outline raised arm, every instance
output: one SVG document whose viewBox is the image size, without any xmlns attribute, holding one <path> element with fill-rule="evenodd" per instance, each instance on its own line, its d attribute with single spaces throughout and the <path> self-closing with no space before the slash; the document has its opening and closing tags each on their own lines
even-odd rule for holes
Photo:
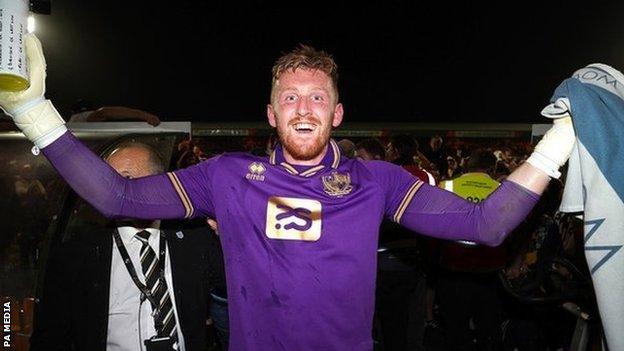
<svg viewBox="0 0 624 351">
<path fill-rule="evenodd" d="M 62 177 L 72 188 L 77 194 L 91 204 L 106 217 L 119 218 L 163 219 L 174 218 L 183 218 L 188 214 L 184 206 L 174 188 L 168 175 L 163 174 L 134 179 L 128 179 L 121 176 L 68 131 L 49 145 L 42 149 L 43 153 Z"/>
<path fill-rule="evenodd" d="M 369 168 L 376 174 L 386 195 L 386 215 L 398 223 L 421 234 L 452 240 L 468 240 L 491 246 L 499 245 L 527 216 L 548 184 L 550 177 L 559 177 L 558 169 L 567 161 L 575 141 L 574 133 L 570 117 L 565 113 L 555 118 L 553 126 L 543 137 L 526 163 L 517 168 L 486 200 L 477 204 L 469 202 L 454 194 L 423 183 L 401 170 L 380 163 Z"/>
<path fill-rule="evenodd" d="M 19 92 L 0 92 L 0 106 L 11 116 L 27 138 L 33 142 L 46 156 L 59 173 L 78 194 L 106 216 L 151 219 L 180 218 L 192 215 L 176 191 L 170 175 L 159 175 L 131 180 L 123 178 L 101 159 L 75 138 L 67 129 L 63 120 L 50 101 L 44 98 L 46 70 L 45 61 L 40 42 L 34 35 L 26 34 L 24 38 L 30 75 L 30 88 Z"/>
<path fill-rule="evenodd" d="M 516 228 L 526 217 L 539 199 L 539 195 L 530 191 L 514 182 L 504 181 L 487 199 L 479 203 L 472 203 L 446 190 L 422 184 L 402 211 L 395 217 L 395 221 L 408 228 L 422 234 L 449 240 L 467 240 L 490 246 L 496 246 L 502 243 L 508 234 Z"/>
</svg>

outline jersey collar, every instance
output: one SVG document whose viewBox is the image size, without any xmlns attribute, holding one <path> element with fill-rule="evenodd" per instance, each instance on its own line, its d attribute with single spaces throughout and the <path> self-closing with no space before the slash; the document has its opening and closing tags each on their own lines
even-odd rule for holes
<svg viewBox="0 0 624 351">
<path fill-rule="evenodd" d="M 273 165 L 278 165 L 282 167 L 291 174 L 306 177 L 310 177 L 316 174 L 323 169 L 328 168 L 336 169 L 340 165 L 341 154 L 338 146 L 334 140 L 330 139 L 329 145 L 324 157 L 318 165 L 312 166 L 304 166 L 292 165 L 286 162 L 281 144 L 278 144 L 269 157 L 269 162 Z"/>
</svg>

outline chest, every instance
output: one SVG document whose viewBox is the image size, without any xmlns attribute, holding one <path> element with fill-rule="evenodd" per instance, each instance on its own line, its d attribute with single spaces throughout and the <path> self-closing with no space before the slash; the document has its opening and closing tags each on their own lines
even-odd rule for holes
<svg viewBox="0 0 624 351">
<path fill-rule="evenodd" d="M 368 233 L 377 234 L 383 211 L 383 196 L 373 182 L 364 175 L 346 170 L 330 171 L 311 177 L 303 177 L 289 174 L 278 168 L 265 170 L 262 174 L 249 172 L 238 180 L 231 178 L 224 182 L 223 190 L 216 197 L 215 206 L 220 227 L 229 235 L 248 235 L 252 232 L 263 240 L 305 241 L 322 243 L 336 236 L 339 231 L 341 239 L 355 233 L 362 235 Z"/>
</svg>

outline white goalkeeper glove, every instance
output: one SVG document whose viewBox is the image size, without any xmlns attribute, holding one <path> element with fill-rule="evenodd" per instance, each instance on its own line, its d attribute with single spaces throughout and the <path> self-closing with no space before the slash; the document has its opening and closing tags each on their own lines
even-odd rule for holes
<svg viewBox="0 0 624 351">
<path fill-rule="evenodd" d="M 0 91 L 0 106 L 6 113 L 12 117 L 16 125 L 24 134 L 29 139 L 40 149 L 50 144 L 67 131 L 66 124 L 50 101 L 44 98 L 45 90 L 46 65 L 40 41 L 32 34 L 24 34 L 24 43 L 26 54 L 26 59 L 29 69 L 29 77 L 30 85 L 28 89 L 16 92 Z"/>
<path fill-rule="evenodd" d="M 551 104 L 542 110 L 542 115 L 553 119 L 553 125 L 545 134 L 538 144 L 535 146 L 534 151 L 526 161 L 550 176 L 558 179 L 561 175 L 559 168 L 564 165 L 570 156 L 576 140 L 572 120 L 569 113 L 569 100 L 562 98 Z"/>
</svg>

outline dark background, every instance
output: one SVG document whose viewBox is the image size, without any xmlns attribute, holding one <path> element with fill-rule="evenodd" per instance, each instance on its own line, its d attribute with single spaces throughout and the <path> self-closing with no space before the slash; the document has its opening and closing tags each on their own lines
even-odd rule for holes
<svg viewBox="0 0 624 351">
<path fill-rule="evenodd" d="M 624 1 L 586 3 L 581 7 L 563 1 L 534 4 L 523 2 L 503 2 L 495 5 L 460 3 L 433 4 L 421 1 L 386 1 L 382 3 L 301 2 L 281 4 L 258 1 L 226 3 L 182 0 L 161 4 L 140 1 L 52 0 L 52 15 L 38 15 L 36 33 L 42 41 L 48 62 L 48 95 L 66 117 L 73 101 L 82 97 L 101 105 L 125 105 L 144 109 L 157 114 L 164 120 L 189 120 L 207 122 L 264 120 L 270 85 L 270 71 L 273 61 L 282 53 L 303 42 L 333 53 L 340 68 L 341 101 L 345 104 L 347 122 L 543 122 L 538 114 L 558 84 L 579 68 L 593 62 L 602 62 L 619 69 L 624 68 Z"/>
</svg>

